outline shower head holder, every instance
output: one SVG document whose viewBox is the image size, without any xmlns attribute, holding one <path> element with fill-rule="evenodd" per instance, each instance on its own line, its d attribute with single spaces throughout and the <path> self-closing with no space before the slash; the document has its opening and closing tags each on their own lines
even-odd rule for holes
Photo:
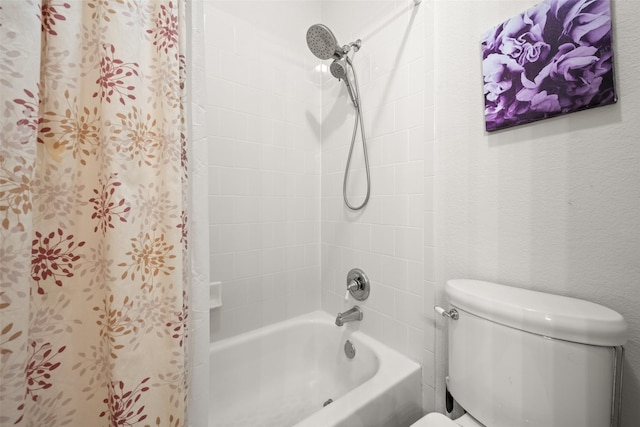
<svg viewBox="0 0 640 427">
<path fill-rule="evenodd" d="M 343 46 L 343 53 L 346 55 L 353 48 L 354 52 L 358 52 L 360 49 L 362 45 L 362 43 L 361 39 L 360 39 L 355 40 L 355 41 Z"/>
</svg>

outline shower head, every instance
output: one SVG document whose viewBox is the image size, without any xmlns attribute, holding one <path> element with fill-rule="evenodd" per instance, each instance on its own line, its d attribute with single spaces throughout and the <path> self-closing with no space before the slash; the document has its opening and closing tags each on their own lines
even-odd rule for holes
<svg viewBox="0 0 640 427">
<path fill-rule="evenodd" d="M 343 59 L 337 59 L 332 62 L 329 69 L 332 75 L 339 80 L 345 80 L 346 83 L 348 83 L 347 74 L 347 62 Z"/>
<path fill-rule="evenodd" d="M 314 24 L 308 29 L 306 37 L 308 46 L 313 54 L 320 59 L 325 60 L 332 58 L 340 58 L 344 55 L 340 47 L 337 42 L 337 40 L 329 28 L 322 24 Z"/>
</svg>

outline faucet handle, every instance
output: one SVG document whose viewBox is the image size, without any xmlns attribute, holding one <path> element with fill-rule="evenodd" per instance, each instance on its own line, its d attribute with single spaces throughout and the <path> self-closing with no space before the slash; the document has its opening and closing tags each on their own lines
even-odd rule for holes
<svg viewBox="0 0 640 427">
<path fill-rule="evenodd" d="M 356 278 L 348 282 L 348 283 L 344 298 L 345 301 L 348 301 L 350 292 L 351 293 L 353 293 L 361 289 L 361 285 L 360 281 Z"/>
<path fill-rule="evenodd" d="M 370 283 L 368 278 L 364 272 L 361 269 L 355 268 L 350 270 L 347 276 L 347 292 L 345 295 L 345 300 L 348 300 L 348 296 L 349 292 L 357 301 L 362 301 L 368 298 L 370 291 Z"/>
</svg>

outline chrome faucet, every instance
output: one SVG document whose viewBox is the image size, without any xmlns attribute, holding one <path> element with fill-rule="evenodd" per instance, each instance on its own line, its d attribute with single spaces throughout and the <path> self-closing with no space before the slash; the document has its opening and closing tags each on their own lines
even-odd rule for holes
<svg viewBox="0 0 640 427">
<path fill-rule="evenodd" d="M 358 320 L 359 321 L 363 319 L 363 314 L 359 306 L 356 305 L 349 310 L 343 313 L 338 313 L 335 323 L 338 326 L 343 326 L 344 323 L 351 322 Z"/>
</svg>

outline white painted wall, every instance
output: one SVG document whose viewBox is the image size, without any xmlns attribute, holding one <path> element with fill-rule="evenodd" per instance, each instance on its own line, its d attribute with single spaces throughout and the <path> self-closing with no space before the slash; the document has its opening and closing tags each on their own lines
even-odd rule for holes
<svg viewBox="0 0 640 427">
<path fill-rule="evenodd" d="M 613 0 L 614 45 L 619 102 L 615 105 L 577 113 L 488 135 L 484 131 L 479 39 L 485 30 L 534 5 L 538 1 L 464 1 L 443 0 L 435 2 L 436 41 L 436 134 L 437 194 L 438 300 L 442 301 L 441 290 L 447 278 L 476 278 L 586 299 L 612 308 L 623 314 L 630 326 L 625 368 L 623 408 L 623 427 L 636 427 L 640 422 L 640 176 L 640 68 L 638 20 L 640 13 L 640 2 L 633 0 Z M 437 390 L 438 406 L 442 408 L 444 374 L 446 366 L 444 322 L 438 321 Z"/>
<path fill-rule="evenodd" d="M 320 81 L 306 46 L 305 35 L 307 27 L 320 19 L 320 3 L 303 1 L 230 1 L 204 0 L 207 91 L 206 104 L 210 139 L 209 144 L 210 256 L 211 280 L 222 281 L 223 306 L 211 312 L 211 339 L 216 340 L 320 308 Z"/>
</svg>

